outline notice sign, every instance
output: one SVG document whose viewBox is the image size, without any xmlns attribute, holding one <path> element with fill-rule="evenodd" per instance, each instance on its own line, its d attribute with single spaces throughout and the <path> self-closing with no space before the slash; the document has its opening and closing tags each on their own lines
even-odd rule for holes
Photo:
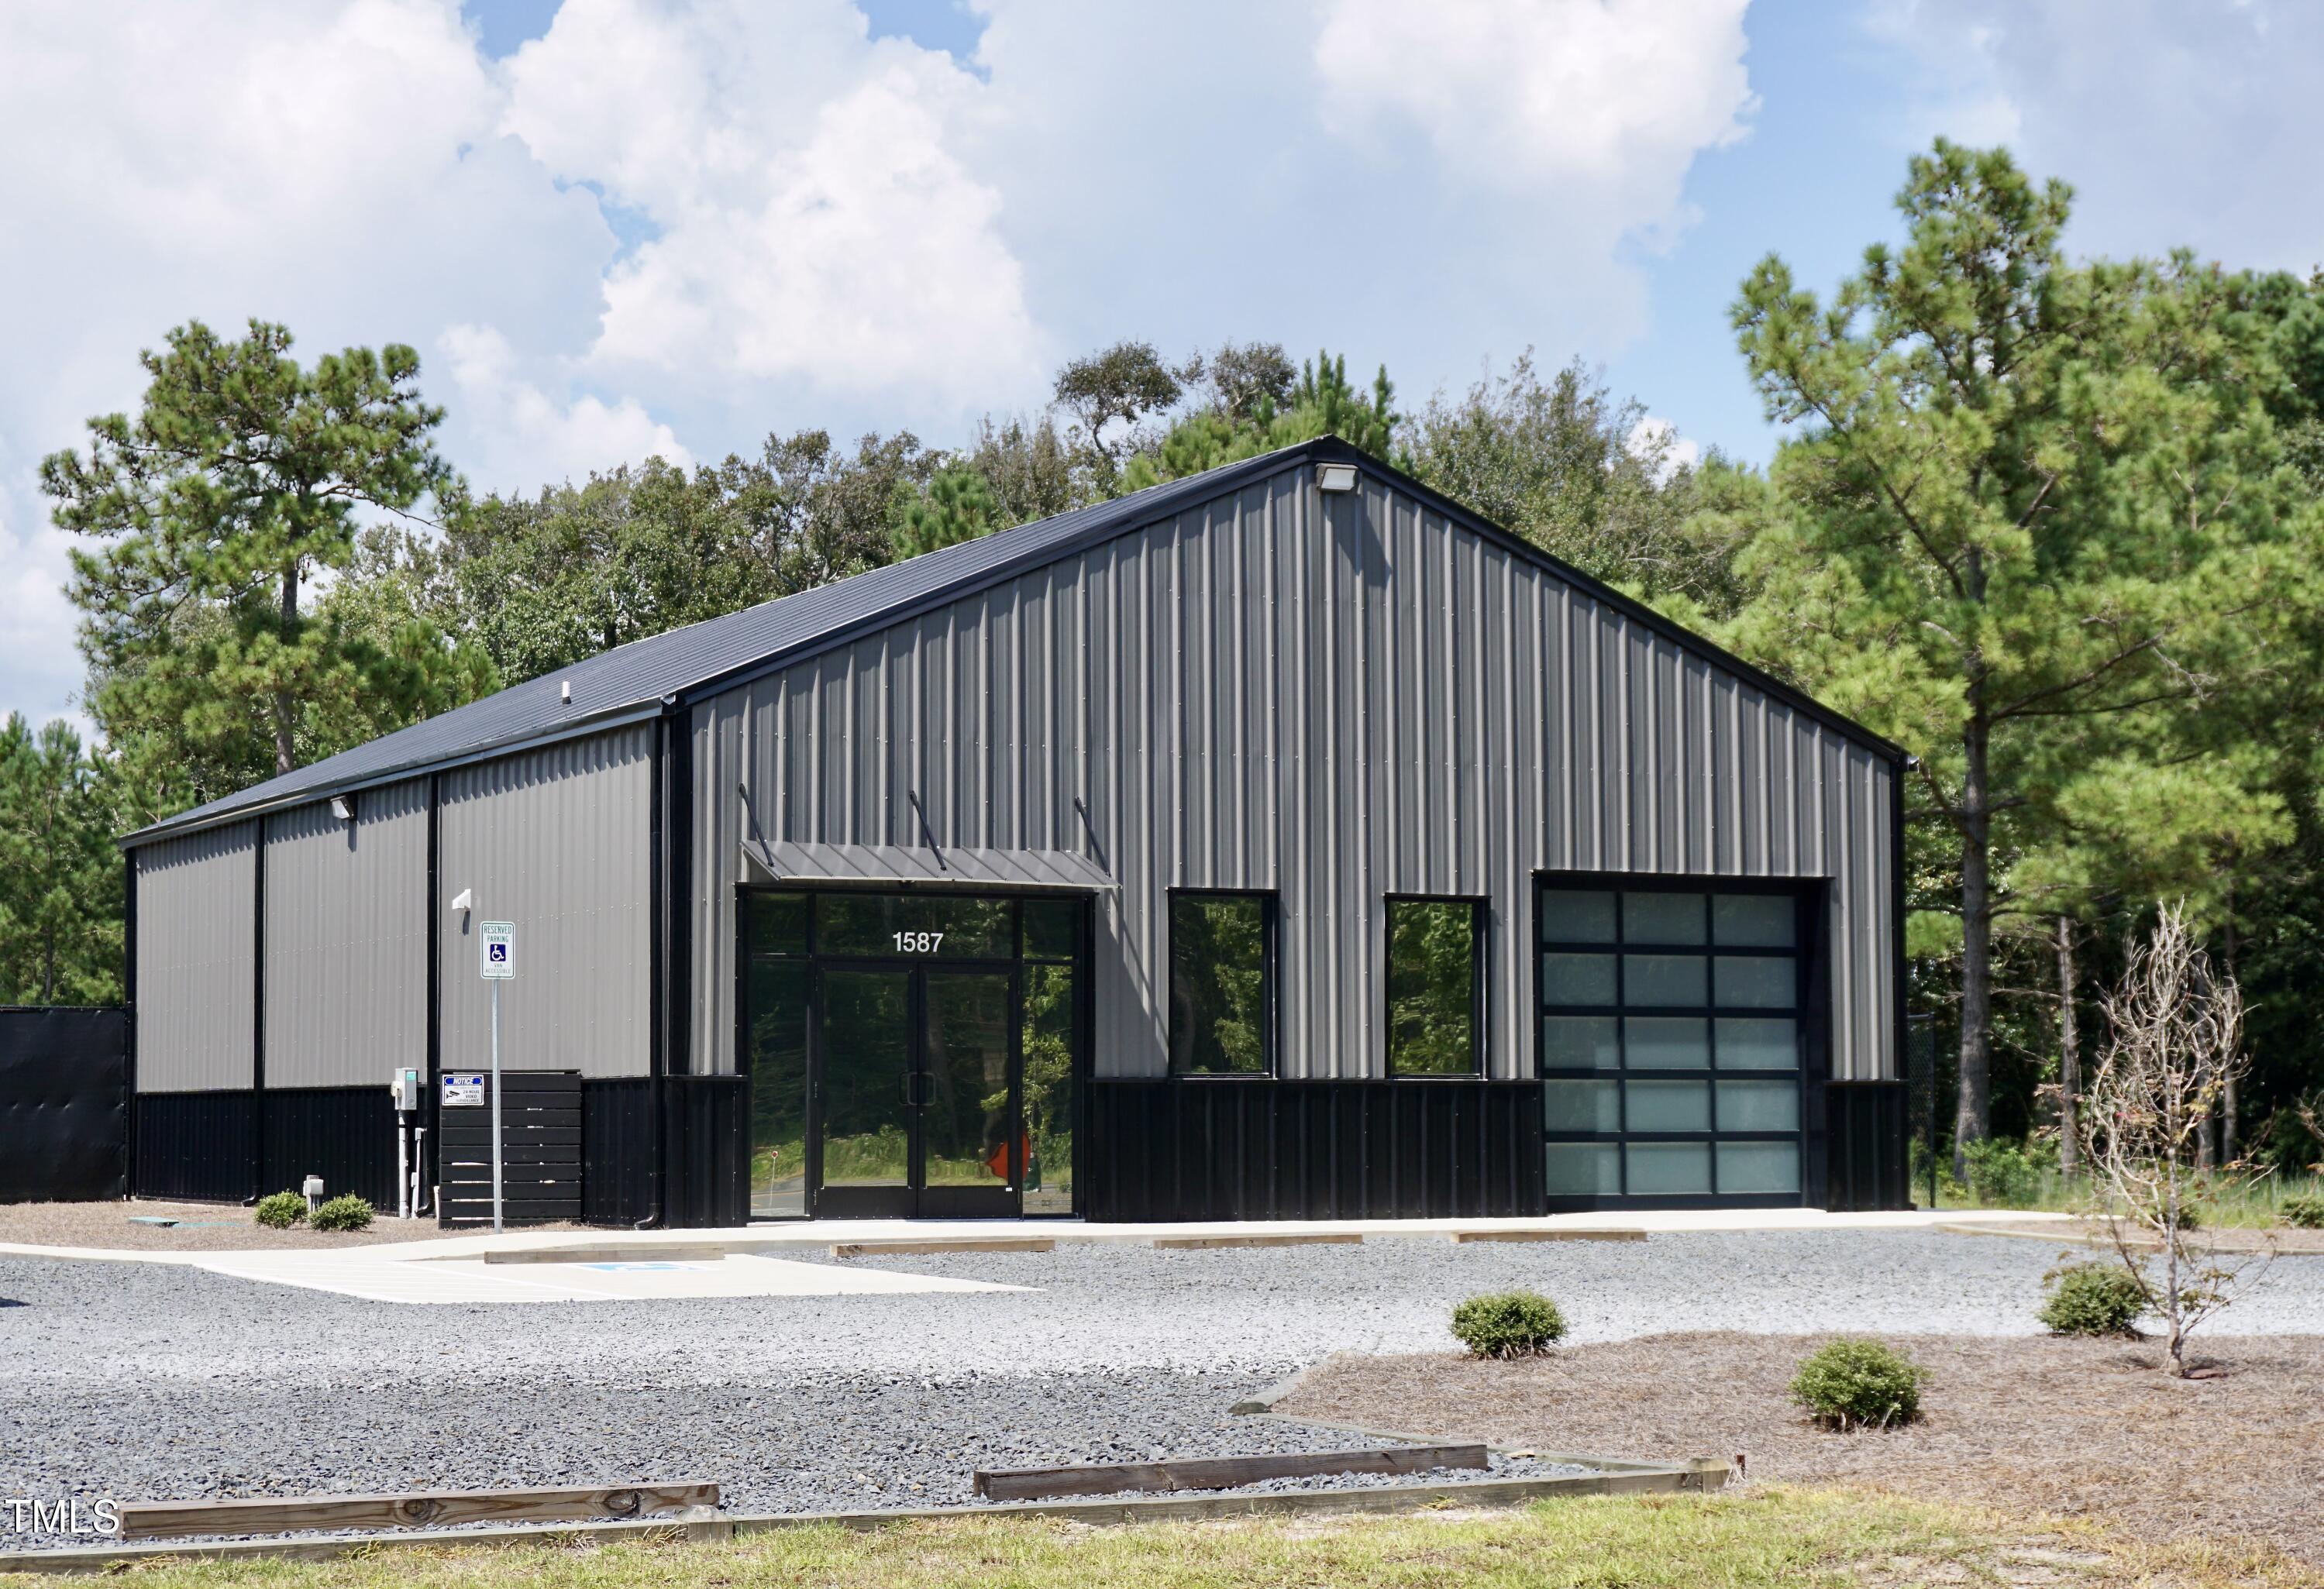
<svg viewBox="0 0 2324 1589">
<path fill-rule="evenodd" d="M 513 953 L 513 923 L 503 922 L 484 922 L 480 924 L 481 947 L 480 975 L 484 979 L 512 979 L 514 974 Z"/>
<path fill-rule="evenodd" d="M 484 1077 L 482 1073 L 446 1073 L 441 1076 L 441 1106 L 445 1107 L 483 1107 L 485 1103 Z"/>
</svg>

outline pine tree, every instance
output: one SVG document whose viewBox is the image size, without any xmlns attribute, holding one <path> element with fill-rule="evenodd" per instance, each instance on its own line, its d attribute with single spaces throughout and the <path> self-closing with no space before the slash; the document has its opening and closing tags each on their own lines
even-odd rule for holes
<svg viewBox="0 0 2324 1589">
<path fill-rule="evenodd" d="M 117 413 L 91 419 L 87 455 L 67 451 L 43 460 L 41 477 L 60 528 L 104 544 L 74 553 L 70 596 L 81 609 L 93 712 L 155 810 L 180 809 L 469 697 L 487 679 L 477 663 L 423 628 L 385 636 L 363 634 L 301 602 L 316 576 L 346 568 L 354 556 L 360 509 L 401 515 L 455 480 L 428 440 L 442 412 L 420 400 L 413 350 L 352 348 L 302 369 L 286 328 L 254 320 L 241 341 L 225 341 L 198 321 L 171 332 L 164 351 L 141 355 L 151 381 L 136 419 Z"/>
<path fill-rule="evenodd" d="M 0 1004 L 99 1004 L 121 997 L 123 866 L 113 844 L 115 793 L 106 766 L 86 752 L 78 737 L 66 721 L 53 721 L 37 731 L 18 713 L 0 726 Z"/>
<path fill-rule="evenodd" d="M 1996 918 L 2058 910 L 2078 853 L 2095 833 L 2149 863 L 2148 887 L 2217 852 L 2279 838 L 2284 813 L 2255 757 L 2199 731 L 2205 712 L 2264 689 L 2317 609 L 2324 525 L 2260 398 L 2273 383 L 2264 321 L 2237 312 L 2239 282 L 2193 262 L 2069 265 L 2058 247 L 2070 197 L 2063 184 L 2033 185 L 2003 152 L 1971 152 L 1941 142 L 1912 167 L 1898 202 L 1910 234 L 1898 253 L 1876 245 L 1827 307 L 1771 255 L 1747 280 L 1733 320 L 1770 418 L 1789 427 L 1738 565 L 1753 593 L 1721 637 L 1917 752 L 1914 810 L 1958 872 L 1953 922 L 1962 971 L 1957 1147 L 1988 1134 Z"/>
</svg>

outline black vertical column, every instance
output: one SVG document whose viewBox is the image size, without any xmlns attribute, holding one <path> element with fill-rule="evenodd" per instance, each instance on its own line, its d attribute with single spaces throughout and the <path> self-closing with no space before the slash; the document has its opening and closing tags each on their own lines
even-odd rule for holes
<svg viewBox="0 0 2324 1589">
<path fill-rule="evenodd" d="M 427 779 L 427 824 L 425 890 L 426 953 L 424 1025 L 426 1093 L 418 1116 L 428 1131 L 428 1144 L 441 1160 L 441 1123 L 438 1117 L 442 1054 L 440 1022 L 440 936 L 444 909 L 440 875 L 440 838 L 439 776 L 430 773 Z M 420 1168 L 423 1187 L 439 1183 L 440 1173 L 430 1173 L 429 1162 L 422 1154 Z M 443 1211 L 436 1209 L 440 1222 Z"/>
<path fill-rule="evenodd" d="M 265 881 L 266 820 L 262 816 L 254 822 L 254 909 L 253 1042 L 251 1153 L 254 1200 L 267 1194 L 267 1165 L 265 1149 Z"/>
</svg>

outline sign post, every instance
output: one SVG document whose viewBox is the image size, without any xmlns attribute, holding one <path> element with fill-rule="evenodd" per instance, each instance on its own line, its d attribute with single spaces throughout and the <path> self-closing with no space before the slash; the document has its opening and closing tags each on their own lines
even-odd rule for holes
<svg viewBox="0 0 2324 1589">
<path fill-rule="evenodd" d="M 491 1098 L 493 1227 L 496 1235 L 503 1229 L 503 1157 L 501 1046 L 501 984 L 514 977 L 513 923 L 503 922 L 480 923 L 480 976 L 491 984 L 492 1009 Z"/>
</svg>

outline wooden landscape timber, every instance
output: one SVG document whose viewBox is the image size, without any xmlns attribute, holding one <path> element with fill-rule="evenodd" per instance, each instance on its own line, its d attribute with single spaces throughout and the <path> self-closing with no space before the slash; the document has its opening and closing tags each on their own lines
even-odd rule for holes
<svg viewBox="0 0 2324 1589">
<path fill-rule="evenodd" d="M 319 1529 L 442 1527 L 466 1523 L 676 1518 L 720 1505 L 720 1486 L 713 1482 L 678 1481 L 610 1487 L 526 1489 L 206 1501 L 126 1502 L 120 1507 L 121 1538 L 130 1539 L 210 1535 L 263 1534 Z"/>
<path fill-rule="evenodd" d="M 1268 1480 L 1345 1474 L 1413 1474 L 1444 1468 L 1481 1469 L 1489 1467 L 1488 1449 L 1482 1443 L 1416 1445 L 1330 1452 L 1183 1459 L 1010 1470 L 976 1470 L 973 1476 L 973 1493 L 987 1499 L 1008 1501 L 1144 1492 L 1227 1489 Z"/>
</svg>

